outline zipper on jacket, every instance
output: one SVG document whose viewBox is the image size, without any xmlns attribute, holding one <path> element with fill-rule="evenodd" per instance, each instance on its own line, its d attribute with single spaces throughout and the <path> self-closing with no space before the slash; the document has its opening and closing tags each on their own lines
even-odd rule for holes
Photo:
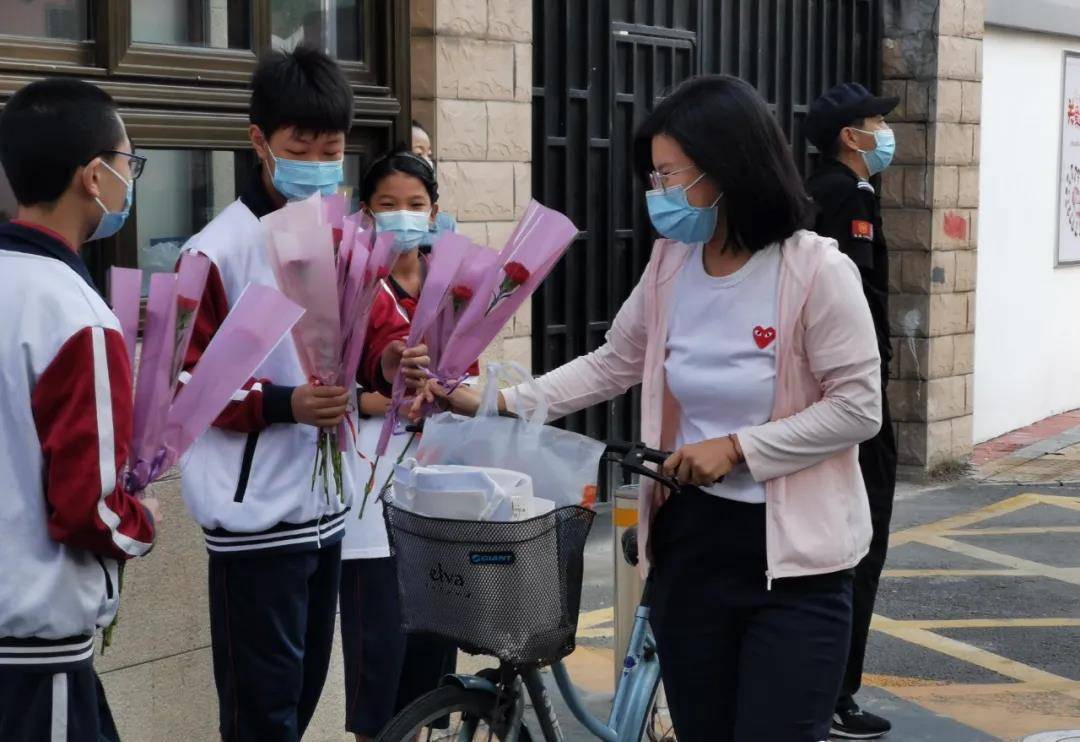
<svg viewBox="0 0 1080 742">
<path fill-rule="evenodd" d="M 259 436 L 259 432 L 252 432 L 247 436 L 243 453 L 237 487 L 234 497 L 234 502 L 239 503 L 243 502 L 247 487 L 254 456 Z"/>
<path fill-rule="evenodd" d="M 765 508 L 766 531 L 765 534 L 766 569 L 765 573 L 766 581 L 766 590 L 768 593 L 771 589 L 773 579 L 771 567 L 768 535 L 770 518 L 772 514 L 767 490 L 766 489 Z"/>
<path fill-rule="evenodd" d="M 114 596 L 114 588 L 112 580 L 103 558 L 99 555 L 95 555 L 96 558 L 104 573 L 106 584 L 106 593 L 107 599 L 111 600 Z"/>
</svg>

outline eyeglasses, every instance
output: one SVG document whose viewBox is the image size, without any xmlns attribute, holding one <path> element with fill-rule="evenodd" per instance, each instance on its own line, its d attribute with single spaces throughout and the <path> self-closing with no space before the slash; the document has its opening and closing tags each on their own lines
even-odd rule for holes
<svg viewBox="0 0 1080 742">
<path fill-rule="evenodd" d="M 649 182 L 652 189 L 655 190 L 666 191 L 666 179 L 671 176 L 686 172 L 697 167 L 692 164 L 685 167 L 665 173 L 654 170 L 649 173 Z"/>
<path fill-rule="evenodd" d="M 98 153 L 95 157 L 103 155 L 117 155 L 126 157 L 129 161 L 129 167 L 133 181 L 137 180 L 143 173 L 147 161 L 146 157 L 120 151 L 112 150 L 105 150 Z"/>
</svg>

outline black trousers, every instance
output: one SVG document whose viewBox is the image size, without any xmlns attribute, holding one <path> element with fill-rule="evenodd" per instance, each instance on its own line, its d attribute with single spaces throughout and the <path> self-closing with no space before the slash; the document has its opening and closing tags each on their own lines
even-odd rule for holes
<svg viewBox="0 0 1080 742">
<path fill-rule="evenodd" d="M 873 531 L 870 550 L 856 568 L 854 577 L 852 634 L 850 653 L 837 708 L 850 708 L 854 703 L 852 698 L 861 686 L 866 648 L 879 581 L 886 559 L 896 482 L 897 462 L 897 448 L 888 409 L 888 401 L 883 390 L 883 425 L 878 435 L 859 446 L 859 460 L 868 495 Z"/>
<path fill-rule="evenodd" d="M 211 634 L 215 680 L 219 701 L 220 727 L 223 742 L 296 742 L 302 737 L 315 711 L 327 674 L 333 641 L 340 570 L 340 543 L 315 551 L 222 558 L 211 553 L 209 568 Z"/>
<path fill-rule="evenodd" d="M 455 671 L 457 648 L 451 643 L 437 637 L 424 635 L 407 635 L 402 631 L 395 558 L 347 559 L 341 563 L 340 608 L 346 696 L 346 731 L 374 737 L 394 715 L 418 697 L 437 688 L 442 677 Z"/>
<path fill-rule="evenodd" d="M 695 490 L 673 495 L 655 517 L 652 540 L 654 560 L 651 621 L 657 641 L 662 676 L 675 729 L 680 742 L 818 742 L 826 738 L 844 670 L 851 631 L 851 571 L 774 581 L 770 591 L 766 587 L 765 536 L 765 506 L 730 501 Z"/>
<path fill-rule="evenodd" d="M 104 735 L 104 730 L 111 728 L 111 719 L 92 665 L 75 670 L 55 673 L 46 671 L 0 667 L 0 739 L 4 742 L 100 742 L 111 738 Z M 101 707 L 108 716 L 105 728 L 102 725 Z"/>
<path fill-rule="evenodd" d="M 97 698 L 99 718 L 99 742 L 120 742 L 120 737 L 115 722 L 108 704 L 107 698 L 99 677 L 95 674 L 95 685 L 97 694 Z"/>
</svg>

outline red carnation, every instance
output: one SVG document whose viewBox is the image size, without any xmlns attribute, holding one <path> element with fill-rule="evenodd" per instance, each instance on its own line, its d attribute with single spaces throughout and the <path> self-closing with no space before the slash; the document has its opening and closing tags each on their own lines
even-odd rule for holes
<svg viewBox="0 0 1080 742">
<path fill-rule="evenodd" d="M 509 281 L 515 286 L 521 285 L 529 279 L 530 273 L 528 269 L 520 263 L 515 261 L 510 261 L 503 267 Z"/>
<path fill-rule="evenodd" d="M 199 300 L 183 296 L 178 296 L 177 303 L 178 313 L 182 315 L 186 313 L 195 312 L 198 308 Z"/>
<path fill-rule="evenodd" d="M 452 303 L 455 311 L 460 311 L 473 297 L 474 293 L 470 287 L 463 285 L 458 285 L 451 288 Z"/>
<path fill-rule="evenodd" d="M 529 279 L 530 273 L 528 269 L 520 263 L 515 261 L 510 261 L 503 268 L 505 277 L 498 289 L 495 293 L 485 315 L 489 314 L 498 304 L 502 300 L 510 296 L 523 284 Z"/>
</svg>

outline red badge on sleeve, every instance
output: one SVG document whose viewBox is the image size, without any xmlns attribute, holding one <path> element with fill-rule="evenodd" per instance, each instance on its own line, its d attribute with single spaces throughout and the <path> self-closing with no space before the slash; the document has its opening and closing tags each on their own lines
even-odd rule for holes
<svg viewBox="0 0 1080 742">
<path fill-rule="evenodd" d="M 852 237 L 856 239 L 874 240 L 874 233 L 873 224 L 869 221 L 863 220 L 854 220 L 852 223 Z"/>
</svg>

